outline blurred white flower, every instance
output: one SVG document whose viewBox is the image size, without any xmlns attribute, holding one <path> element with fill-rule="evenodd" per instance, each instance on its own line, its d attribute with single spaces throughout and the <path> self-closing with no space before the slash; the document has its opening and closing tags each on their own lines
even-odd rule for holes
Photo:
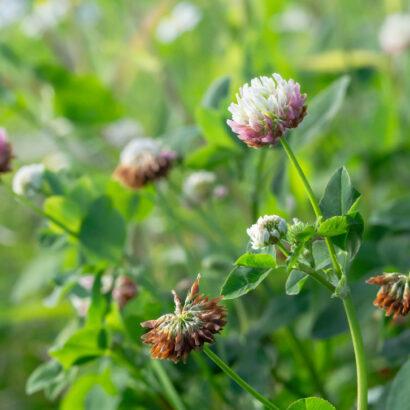
<svg viewBox="0 0 410 410">
<path fill-rule="evenodd" d="M 399 54 L 410 46 L 410 13 L 398 13 L 387 16 L 379 32 L 379 39 L 380 45 L 384 52 L 394 55 L 395 54 Z"/>
<path fill-rule="evenodd" d="M 42 186 L 43 180 L 43 175 L 45 168 L 43 164 L 33 164 L 29 165 L 23 166 L 15 173 L 12 183 L 13 190 L 16 194 L 23 195 L 29 197 L 33 197 L 40 192 Z"/>
<path fill-rule="evenodd" d="M 68 12 L 70 7 L 70 2 L 67 0 L 44 0 L 35 2 L 31 13 L 22 20 L 22 30 L 27 36 L 34 37 L 40 37 L 44 32 L 57 26 L 59 23 L 65 16 Z"/>
<path fill-rule="evenodd" d="M 183 192 L 186 198 L 191 201 L 195 203 L 199 203 L 211 197 L 213 193 L 215 186 L 216 180 L 216 176 L 213 172 L 205 171 L 199 171 L 191 174 L 185 181 L 183 187 Z"/>
<path fill-rule="evenodd" d="M 178 155 L 174 152 L 163 148 L 160 142 L 151 138 L 136 138 L 128 143 L 121 153 L 120 163 L 114 172 L 114 177 L 118 180 L 125 186 L 132 189 L 138 189 L 155 180 L 166 177 L 172 166 L 173 161 Z"/>
<path fill-rule="evenodd" d="M 51 119 L 49 122 L 49 126 L 55 136 L 61 137 L 66 135 L 70 133 L 74 130 L 74 126 L 70 120 L 64 117 L 56 117 L 58 118 Z"/>
<path fill-rule="evenodd" d="M 131 118 L 123 118 L 109 124 L 103 129 L 102 133 L 105 139 L 112 145 L 118 147 L 122 147 L 133 139 L 135 138 L 142 137 L 143 133 L 142 127 L 138 122 Z"/>
<path fill-rule="evenodd" d="M 282 218 L 276 215 L 266 215 L 259 218 L 256 224 L 254 224 L 249 228 L 247 229 L 247 233 L 251 239 L 252 248 L 256 250 L 256 249 L 260 249 L 276 243 L 280 240 L 285 237 L 288 228 L 286 221 Z"/>
<path fill-rule="evenodd" d="M 278 32 L 304 32 L 310 30 L 316 23 L 314 15 L 306 8 L 299 5 L 293 4 L 288 6 L 287 6 L 285 10 L 280 13 L 273 15 L 271 19 L 270 26 L 273 31 Z"/>
<path fill-rule="evenodd" d="M 200 21 L 202 17 L 201 10 L 194 4 L 187 2 L 180 2 L 172 9 L 171 14 L 167 17 L 162 19 L 159 23 L 156 30 L 156 38 L 162 43 L 166 44 L 172 42 L 182 34 L 187 31 L 193 30 Z"/>
<path fill-rule="evenodd" d="M 84 2 L 78 5 L 75 10 L 75 17 L 78 23 L 82 24 L 86 26 L 93 25 L 99 22 L 101 18 L 102 13 L 101 8 L 98 4 L 94 2 L 88 1 L 89 2 Z"/>
<path fill-rule="evenodd" d="M 0 29 L 12 25 L 22 18 L 26 11 L 27 7 L 27 2 L 24 0 L 0 0 Z"/>
</svg>

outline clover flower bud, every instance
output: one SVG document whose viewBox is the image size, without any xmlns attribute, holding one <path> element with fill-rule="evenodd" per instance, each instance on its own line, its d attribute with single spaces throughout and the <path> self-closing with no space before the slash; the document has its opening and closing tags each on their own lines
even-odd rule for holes
<svg viewBox="0 0 410 410">
<path fill-rule="evenodd" d="M 205 200 L 209 198 L 213 195 L 214 190 L 216 181 L 216 176 L 213 172 L 205 171 L 198 171 L 188 176 L 184 183 L 183 188 L 183 192 L 186 198 L 190 201 L 196 204 L 200 203 Z"/>
<path fill-rule="evenodd" d="M 380 45 L 385 53 L 393 55 L 402 53 L 407 48 L 410 46 L 410 13 L 396 13 L 391 15 L 387 16 L 379 32 L 379 39 Z"/>
<path fill-rule="evenodd" d="M 33 197 L 37 195 L 41 190 L 43 182 L 43 175 L 45 168 L 43 164 L 32 164 L 30 165 L 22 166 L 16 173 L 13 178 L 12 185 L 13 191 L 17 194 L 29 197 Z"/>
<path fill-rule="evenodd" d="M 141 326 L 152 329 L 142 336 L 144 343 L 152 346 L 150 351 L 152 358 L 166 359 L 171 360 L 176 363 L 182 358 L 185 364 L 187 358 L 191 351 L 201 349 L 205 343 L 215 343 L 214 335 L 220 332 L 226 323 L 224 319 L 226 315 L 224 306 L 217 305 L 224 298 L 221 296 L 210 300 L 202 294 L 198 296 L 200 275 L 198 274 L 197 278 L 189 291 L 184 304 L 179 296 L 173 291 L 175 307 L 174 314 L 166 314 L 155 320 L 152 320 L 141 323 Z"/>
<path fill-rule="evenodd" d="M 285 237 L 288 229 L 286 221 L 282 218 L 276 215 L 266 215 L 259 218 L 257 222 L 247 229 L 247 233 L 251 239 L 252 248 L 256 250 L 266 247 L 270 245 L 275 244 Z"/>
<path fill-rule="evenodd" d="M 114 290 L 113 291 L 113 299 L 117 301 L 120 310 L 123 310 L 127 303 L 133 299 L 137 294 L 137 287 L 134 281 L 130 277 L 122 275 L 117 278 Z"/>
<path fill-rule="evenodd" d="M 156 140 L 149 138 L 136 138 L 129 142 L 121 153 L 120 164 L 116 169 L 114 173 L 114 178 L 118 179 L 124 186 L 133 189 L 141 188 L 150 182 L 166 176 L 171 168 L 173 160 L 176 158 L 176 153 L 162 148 L 161 144 Z"/>
<path fill-rule="evenodd" d="M 297 238 L 297 235 L 303 231 L 308 225 L 308 224 L 301 222 L 298 218 L 294 218 L 293 221 L 292 225 L 289 225 L 287 233 L 286 238 L 290 245 L 292 250 L 297 246 L 299 242 Z"/>
<path fill-rule="evenodd" d="M 368 279 L 366 282 L 370 284 L 375 284 L 381 286 L 376 298 L 374 301 L 374 305 L 382 309 L 386 310 L 386 316 L 393 315 L 394 319 L 399 315 L 406 316 L 410 310 L 410 292 L 409 288 L 410 274 L 406 275 L 398 273 L 383 273 L 385 274 Z"/>
<path fill-rule="evenodd" d="M 5 129 L 1 127 L 0 128 L 0 173 L 5 173 L 11 171 L 11 167 L 10 163 L 12 158 L 13 158 L 12 151 L 12 146 L 10 142 L 8 142 L 7 133 Z"/>
<path fill-rule="evenodd" d="M 238 138 L 242 140 L 250 147 L 258 148 L 268 145 L 273 146 L 277 141 L 288 129 L 297 127 L 306 114 L 307 105 L 305 106 L 306 94 L 300 94 L 300 85 L 292 79 L 288 81 L 284 80 L 280 75 L 275 73 L 272 78 L 264 76 L 252 79 L 250 87 L 247 83 L 240 89 L 240 93 L 236 95 L 238 104 L 232 103 L 228 109 L 232 114 L 232 120 L 227 121 L 233 132 L 238 133 Z"/>
</svg>

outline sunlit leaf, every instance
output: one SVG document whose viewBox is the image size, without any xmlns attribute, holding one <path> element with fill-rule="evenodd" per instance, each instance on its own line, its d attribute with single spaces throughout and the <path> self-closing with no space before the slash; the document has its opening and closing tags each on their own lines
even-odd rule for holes
<svg viewBox="0 0 410 410">
<path fill-rule="evenodd" d="M 336 410 L 336 408 L 327 401 L 323 399 L 316 397 L 310 397 L 308 398 L 300 399 L 293 403 L 288 407 L 288 410 Z"/>
<path fill-rule="evenodd" d="M 258 254 L 246 253 L 239 258 L 235 263 L 235 265 L 239 265 L 243 266 L 261 268 L 276 268 L 276 262 L 273 256 L 266 254 Z"/>
</svg>

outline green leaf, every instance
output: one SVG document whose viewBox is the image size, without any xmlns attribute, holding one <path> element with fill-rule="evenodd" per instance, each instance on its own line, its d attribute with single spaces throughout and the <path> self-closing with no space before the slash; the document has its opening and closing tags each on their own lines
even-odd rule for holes
<svg viewBox="0 0 410 410">
<path fill-rule="evenodd" d="M 386 409 L 396 410 L 407 409 L 409 405 L 410 401 L 410 391 L 409 387 L 410 373 L 410 361 L 407 361 L 402 367 L 395 377 L 392 383 L 388 393 Z"/>
<path fill-rule="evenodd" d="M 349 224 L 346 216 L 336 216 L 328 219 L 321 223 L 317 231 L 317 236 L 322 237 L 330 237 L 340 235 L 347 232 Z"/>
<path fill-rule="evenodd" d="M 88 212 L 82 223 L 79 237 L 82 243 L 92 255 L 89 255 L 93 258 L 97 257 L 97 261 L 100 259 L 109 259 L 117 262 L 122 257 L 126 236 L 126 229 L 124 221 L 120 214 L 114 209 L 111 200 L 106 196 L 101 196 L 92 202 L 89 207 Z"/>
<path fill-rule="evenodd" d="M 107 185 L 107 189 L 106 193 L 111 199 L 115 208 L 118 210 L 126 221 L 130 221 L 135 215 L 137 211 L 139 204 L 139 195 L 135 191 L 128 189 L 124 188 L 118 181 L 109 181 Z"/>
<path fill-rule="evenodd" d="M 315 397 L 310 397 L 308 398 L 300 399 L 291 404 L 288 408 L 288 410 L 336 410 L 336 408 L 331 404 L 327 401 L 323 399 Z"/>
<path fill-rule="evenodd" d="M 308 225 L 300 232 L 296 235 L 296 239 L 298 242 L 302 242 L 305 243 L 311 239 L 314 236 L 315 232 L 315 227 L 312 225 Z"/>
<path fill-rule="evenodd" d="M 84 410 L 118 410 L 118 405 L 121 399 L 121 396 L 111 395 L 107 394 L 101 385 L 95 385 L 90 390 L 85 398 L 84 405 Z"/>
<path fill-rule="evenodd" d="M 222 76 L 213 82 L 207 90 L 203 97 L 201 103 L 202 107 L 209 108 L 218 109 L 223 99 L 225 99 L 228 95 L 230 90 L 231 76 Z"/>
<path fill-rule="evenodd" d="M 221 293 L 225 299 L 232 299 L 240 297 L 253 290 L 273 271 L 279 271 L 279 269 L 271 269 L 253 268 L 241 266 L 236 266 L 230 273 L 227 278 L 222 288 Z"/>
<path fill-rule="evenodd" d="M 81 212 L 76 203 L 66 197 L 60 196 L 50 196 L 44 203 L 44 211 L 55 219 L 60 222 L 69 229 L 74 232 L 78 232 L 81 224 Z M 50 228 L 56 232 L 65 233 L 64 229 L 55 224 L 50 221 Z"/>
<path fill-rule="evenodd" d="M 219 111 L 211 108 L 199 107 L 196 113 L 196 119 L 202 133 L 207 142 L 211 145 L 222 147 L 226 147 L 235 149 L 236 145 L 229 135 L 223 119 Z"/>
<path fill-rule="evenodd" d="M 84 363 L 104 355 L 106 346 L 106 330 L 100 327 L 87 327 L 77 331 L 66 341 L 62 347 L 49 352 L 51 356 L 55 358 L 67 369 L 76 364 Z"/>
<path fill-rule="evenodd" d="M 314 98 L 308 102 L 308 114 L 301 124 L 296 129 L 292 131 L 292 135 L 290 141 L 292 148 L 299 149 L 305 144 L 311 141 L 323 131 L 337 114 L 341 107 L 344 100 L 347 88 L 350 82 L 350 76 L 342 76 L 321 92 Z"/>
<path fill-rule="evenodd" d="M 299 294 L 301 290 L 309 275 L 304 272 L 295 269 L 290 272 L 290 273 L 287 279 L 286 284 L 286 293 L 289 295 L 295 295 Z"/>
<path fill-rule="evenodd" d="M 85 374 L 78 378 L 76 380 L 72 387 L 64 397 L 61 403 L 60 410 L 74 410 L 72 409 L 84 410 L 88 408 L 85 406 L 90 404 L 90 400 L 88 396 L 92 391 L 95 386 L 101 386 L 107 395 L 112 396 L 118 395 L 118 391 L 112 381 L 109 369 L 101 373 L 91 373 Z M 105 410 L 107 408 L 101 407 Z"/>
<path fill-rule="evenodd" d="M 289 273 L 298 261 L 299 257 L 303 251 L 305 247 L 305 243 L 302 242 L 297 245 L 297 247 L 291 252 L 290 252 L 289 256 L 286 261 L 287 271 Z"/>
<path fill-rule="evenodd" d="M 246 267 L 268 268 L 276 268 L 276 263 L 275 259 L 272 255 L 264 254 L 258 254 L 246 253 L 239 258 L 235 263 L 235 265 L 248 266 Z"/>
<path fill-rule="evenodd" d="M 191 154 L 185 161 L 185 165 L 190 168 L 197 169 L 212 169 L 219 165 L 228 161 L 236 156 L 237 156 L 238 152 L 228 148 L 215 145 L 207 145 L 198 149 Z"/>
<path fill-rule="evenodd" d="M 34 370 L 34 371 L 29 377 L 26 384 L 26 393 L 29 395 L 46 388 L 50 385 L 63 378 L 64 374 L 62 365 L 56 360 L 50 360 L 47 362 L 42 364 Z"/>
<path fill-rule="evenodd" d="M 343 250 L 347 251 L 351 260 L 357 253 L 359 249 L 361 244 L 361 240 L 364 229 L 364 223 L 360 213 L 354 212 L 346 215 L 346 219 L 348 223 L 348 229 L 346 233 L 339 236 L 335 236 L 331 239 L 335 244 Z"/>
<path fill-rule="evenodd" d="M 97 191 L 95 185 L 89 176 L 83 176 L 78 179 L 74 185 L 70 190 L 67 195 L 69 199 L 76 203 L 80 210 L 83 216 L 86 214 L 90 203 L 95 199 L 97 195 Z"/>
<path fill-rule="evenodd" d="M 405 197 L 396 200 L 386 205 L 382 206 L 379 210 L 374 213 L 370 219 L 370 223 L 374 225 L 383 226 L 389 228 L 393 230 L 410 230 L 410 197 Z"/>
<path fill-rule="evenodd" d="M 91 295 L 92 295 L 91 303 L 87 315 L 87 326 L 91 327 L 94 326 L 101 326 L 105 315 L 107 310 L 107 303 L 106 296 L 102 294 L 101 288 L 102 284 L 101 281 L 102 273 L 98 273 L 95 277 L 93 284 Z"/>
<path fill-rule="evenodd" d="M 333 174 L 326 187 L 324 195 L 319 204 L 325 220 L 334 216 L 345 215 L 353 210 L 357 203 L 360 196 L 360 193 L 352 186 L 350 177 L 345 167 L 341 167 Z"/>
<path fill-rule="evenodd" d="M 327 246 L 324 240 L 318 240 L 312 243 L 312 251 L 313 257 L 315 264 L 315 270 L 319 270 L 323 269 L 327 267 L 332 263 Z"/>
<path fill-rule="evenodd" d="M 64 186 L 60 179 L 56 173 L 46 169 L 43 173 L 43 178 L 45 185 L 49 188 L 53 195 L 63 195 L 64 193 Z"/>
</svg>

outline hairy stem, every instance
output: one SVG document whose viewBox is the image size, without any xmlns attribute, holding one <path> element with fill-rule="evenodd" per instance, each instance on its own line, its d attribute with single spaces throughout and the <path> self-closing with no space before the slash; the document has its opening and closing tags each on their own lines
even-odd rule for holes
<svg viewBox="0 0 410 410">
<path fill-rule="evenodd" d="M 355 355 L 357 372 L 358 410 L 367 410 L 367 372 L 363 341 L 357 316 L 350 294 L 347 298 L 343 299 L 344 308 L 349 324 Z M 291 162 L 296 169 L 301 180 L 317 217 L 321 217 L 322 213 L 317 200 L 309 183 L 292 150 L 283 135 L 280 140 Z M 338 277 L 341 278 L 343 273 L 337 259 L 335 250 L 333 244 L 329 238 L 325 238 L 334 269 Z"/>
<path fill-rule="evenodd" d="M 259 393 L 249 385 L 234 371 L 224 362 L 206 346 L 204 346 L 203 351 L 217 366 L 237 383 L 241 387 L 250 394 L 261 403 L 269 409 L 276 410 L 280 410 L 279 407 L 274 404 L 267 399 Z"/>
<path fill-rule="evenodd" d="M 262 148 L 260 154 L 257 165 L 255 178 L 254 185 L 254 189 L 252 193 L 252 201 L 251 205 L 252 211 L 252 221 L 255 223 L 259 215 L 260 190 L 260 188 L 263 178 L 262 179 L 263 174 L 263 170 L 267 153 L 267 149 Z"/>
</svg>

